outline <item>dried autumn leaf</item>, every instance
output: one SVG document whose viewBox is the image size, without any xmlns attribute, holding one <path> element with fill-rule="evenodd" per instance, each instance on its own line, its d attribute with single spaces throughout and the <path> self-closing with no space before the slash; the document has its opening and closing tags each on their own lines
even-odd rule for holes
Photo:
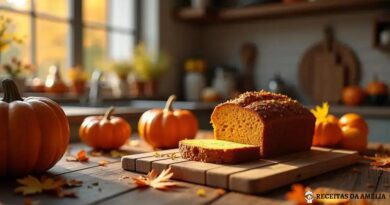
<svg viewBox="0 0 390 205">
<path fill-rule="evenodd" d="M 169 169 L 164 169 L 160 174 L 158 177 L 157 174 L 154 169 L 145 176 L 143 176 L 133 177 L 133 183 L 137 185 L 137 187 L 142 187 L 146 188 L 147 187 L 151 187 L 155 189 L 164 190 L 166 190 L 170 188 L 170 187 L 174 187 L 178 185 L 174 182 L 169 181 L 173 174 L 171 171 L 171 168 L 167 168 Z"/>
<path fill-rule="evenodd" d="M 172 154 L 168 154 L 167 157 L 171 158 L 171 160 L 174 160 L 180 157 L 176 154 L 178 153 L 170 153 Z"/>
<path fill-rule="evenodd" d="M 157 157 L 155 158 L 161 157 L 161 154 L 159 152 L 155 152 L 153 155 L 153 157 Z"/>
<path fill-rule="evenodd" d="M 225 194 L 227 192 L 223 189 L 219 188 L 215 190 L 215 193 L 218 195 L 216 196 L 221 196 Z"/>
<path fill-rule="evenodd" d="M 75 179 L 67 179 L 66 181 L 65 179 L 65 183 L 66 187 L 79 187 L 83 185 L 83 181 L 82 181 Z"/>
<path fill-rule="evenodd" d="M 86 150 L 80 150 L 77 154 L 76 156 L 72 156 L 72 155 L 66 157 L 66 161 L 73 162 L 88 162 L 89 160 L 89 159 L 85 151 Z"/>
<path fill-rule="evenodd" d="M 24 195 L 29 195 L 33 194 L 40 193 L 43 191 L 43 186 L 39 179 L 38 179 L 30 175 L 22 179 L 17 179 L 17 182 L 22 185 L 25 185 L 23 186 L 17 187 L 15 190 L 16 193 L 21 193 Z"/>
<path fill-rule="evenodd" d="M 44 176 L 40 180 L 35 177 L 31 176 L 28 176 L 22 179 L 19 179 L 16 181 L 25 186 L 16 187 L 15 192 L 17 193 L 21 193 L 24 195 L 30 195 L 35 194 L 43 192 L 41 191 L 55 190 L 63 186 L 64 184 L 63 180 L 58 180 Z"/>
<path fill-rule="evenodd" d="M 99 166 L 106 166 L 108 163 L 108 161 L 106 160 L 100 160 L 99 162 Z"/>
<path fill-rule="evenodd" d="M 39 205 L 40 203 L 40 201 L 33 201 L 33 200 L 29 198 L 25 198 L 27 199 L 24 199 L 24 205 Z M 3 205 L 1 202 L 0 205 Z"/>
<path fill-rule="evenodd" d="M 67 156 L 66 159 L 66 161 L 71 162 L 76 162 L 79 160 L 74 156 Z"/>
<path fill-rule="evenodd" d="M 103 152 L 101 151 L 95 150 L 93 150 L 89 152 L 90 155 L 94 157 L 98 157 L 103 155 Z"/>
<path fill-rule="evenodd" d="M 286 193 L 286 196 L 287 200 L 295 202 L 295 203 L 300 205 L 303 204 L 307 204 L 307 202 L 304 197 L 305 197 L 306 188 L 301 184 L 293 184 L 291 187 L 291 191 Z"/>
<path fill-rule="evenodd" d="M 81 150 L 77 153 L 77 157 L 78 161 L 82 162 L 86 162 L 89 161 L 89 158 L 88 158 L 86 153 L 85 150 Z"/>
<path fill-rule="evenodd" d="M 78 196 L 75 193 L 75 192 L 65 190 L 62 188 L 60 188 L 56 190 L 56 195 L 60 198 L 65 198 L 63 197 L 71 198 L 75 198 Z"/>
<path fill-rule="evenodd" d="M 206 195 L 206 193 L 204 189 L 201 188 L 196 190 L 196 194 L 200 197 L 205 197 Z"/>
<path fill-rule="evenodd" d="M 122 176 L 118 179 L 120 180 L 129 179 L 131 177 L 127 176 Z"/>
<path fill-rule="evenodd" d="M 381 156 L 377 155 L 374 157 L 365 157 L 367 158 L 371 160 L 372 160 L 371 165 L 372 166 L 382 168 L 390 168 L 390 156 Z"/>
<path fill-rule="evenodd" d="M 61 178 L 56 179 L 45 176 L 41 177 L 41 181 L 35 177 L 31 176 L 27 176 L 26 178 L 16 180 L 24 186 L 17 187 L 15 190 L 16 193 L 21 193 L 24 195 L 29 195 L 41 193 L 44 191 L 50 193 L 54 194 L 59 197 L 76 197 L 76 196 L 74 192 L 67 191 L 63 189 L 64 186 L 69 187 L 81 186 L 82 182 L 78 180 L 73 179 L 69 180 Z"/>
<path fill-rule="evenodd" d="M 127 155 L 127 153 L 121 152 L 117 150 L 112 150 L 110 153 L 111 157 L 114 158 L 119 158 Z"/>
</svg>

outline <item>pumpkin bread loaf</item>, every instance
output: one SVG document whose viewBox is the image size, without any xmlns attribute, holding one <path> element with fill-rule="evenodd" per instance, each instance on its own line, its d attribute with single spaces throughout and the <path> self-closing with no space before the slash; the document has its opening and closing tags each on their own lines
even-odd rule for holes
<svg viewBox="0 0 390 205">
<path fill-rule="evenodd" d="M 310 111 L 305 108 L 296 101 L 284 95 L 271 93 L 264 91 L 258 91 L 256 92 L 249 92 L 242 94 L 237 98 L 218 105 L 214 110 L 211 116 L 211 120 L 214 130 L 214 135 L 216 139 L 230 141 L 245 144 L 255 145 L 260 147 L 260 153 L 261 157 L 271 157 L 294 152 L 309 150 L 311 147 L 315 124 L 315 118 Z"/>
<path fill-rule="evenodd" d="M 210 163 L 229 164 L 233 164 L 252 161 L 260 159 L 260 147 L 252 145 L 241 144 L 227 141 L 211 139 L 196 139 L 194 140 L 182 140 L 179 144 L 179 148 L 182 158 L 190 160 L 206 162 Z"/>
</svg>

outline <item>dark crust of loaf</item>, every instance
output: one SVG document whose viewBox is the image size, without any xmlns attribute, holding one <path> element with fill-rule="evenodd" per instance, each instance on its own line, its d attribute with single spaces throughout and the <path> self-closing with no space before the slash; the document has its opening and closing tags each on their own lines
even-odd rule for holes
<svg viewBox="0 0 390 205">
<path fill-rule="evenodd" d="M 263 121 L 269 121 L 282 118 L 289 117 L 296 117 L 303 116 L 309 118 L 311 118 L 314 122 L 315 118 L 312 113 L 295 100 L 290 98 L 285 95 L 268 92 L 261 90 L 263 91 L 248 92 L 241 94 L 238 98 L 222 103 L 217 106 L 222 106 L 226 104 L 234 104 L 252 111 L 256 112 Z"/>
<path fill-rule="evenodd" d="M 231 149 L 224 150 L 220 149 L 216 149 L 204 148 L 199 146 L 189 145 L 180 142 L 179 146 L 179 150 L 182 158 L 190 160 L 210 163 L 225 164 L 234 164 L 253 161 L 260 159 L 260 148 L 255 146 L 251 147 L 247 147 Z"/>
</svg>

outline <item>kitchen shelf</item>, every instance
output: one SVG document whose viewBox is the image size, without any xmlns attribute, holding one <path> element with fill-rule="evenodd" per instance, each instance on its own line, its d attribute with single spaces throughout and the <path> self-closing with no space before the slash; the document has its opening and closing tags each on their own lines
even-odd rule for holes
<svg viewBox="0 0 390 205">
<path fill-rule="evenodd" d="M 185 8 L 180 9 L 174 12 L 174 16 L 177 20 L 190 23 L 203 23 L 226 22 L 255 19 L 274 18 L 282 18 L 296 16 L 324 14 L 351 11 L 356 11 L 377 9 L 381 9 L 385 10 L 390 8 L 390 1 L 384 0 L 320 0 L 313 2 L 307 2 L 287 4 L 279 3 L 271 3 L 253 6 L 238 8 L 229 8 L 216 10 L 212 10 Z"/>
</svg>

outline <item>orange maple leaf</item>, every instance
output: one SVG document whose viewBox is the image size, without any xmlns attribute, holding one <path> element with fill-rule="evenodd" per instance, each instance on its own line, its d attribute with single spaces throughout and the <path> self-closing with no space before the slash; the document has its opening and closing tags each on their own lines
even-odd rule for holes
<svg viewBox="0 0 390 205">
<path fill-rule="evenodd" d="M 164 169 L 157 177 L 157 172 L 153 170 L 149 172 L 146 176 L 143 176 L 133 177 L 133 183 L 137 185 L 137 187 L 144 187 L 142 188 L 150 187 L 155 188 L 153 189 L 166 190 L 170 188 L 170 187 L 174 187 L 178 185 L 175 182 L 169 181 L 173 174 L 170 167 L 168 169 Z"/>
<path fill-rule="evenodd" d="M 65 181 L 64 185 L 67 187 L 79 187 L 83 185 L 83 182 L 79 180 L 75 179 L 65 179 Z"/>
<path fill-rule="evenodd" d="M 88 156 L 87 155 L 85 150 L 80 150 L 77 154 L 76 156 L 68 156 L 66 159 L 66 161 L 77 162 L 75 161 L 82 162 L 88 162 L 89 160 Z"/>
<path fill-rule="evenodd" d="M 301 184 L 293 184 L 291 187 L 291 191 L 286 193 L 286 198 L 290 201 L 292 201 L 299 205 L 303 204 L 307 204 L 307 202 L 304 197 L 305 197 L 306 187 Z"/>
<path fill-rule="evenodd" d="M 24 205 L 39 205 L 40 203 L 40 201 L 34 201 L 30 198 L 26 198 L 25 200 L 24 198 Z M 0 205 L 3 205 L 1 202 Z"/>
<path fill-rule="evenodd" d="M 98 157 L 103 155 L 103 152 L 101 151 L 95 150 L 93 150 L 89 152 L 90 155 L 94 157 Z"/>
<path fill-rule="evenodd" d="M 18 179 L 17 182 L 21 184 L 22 186 L 17 187 L 15 190 L 16 193 L 21 193 L 24 195 L 29 195 L 38 194 L 44 192 L 46 192 L 54 194 L 58 196 L 59 197 L 76 197 L 76 194 L 73 192 L 66 191 L 62 188 L 65 186 L 70 187 L 81 186 L 82 182 L 78 180 L 72 180 L 74 179 L 69 180 L 62 178 L 51 178 L 46 176 L 42 176 L 40 181 L 38 178 L 32 176 L 28 176 L 22 179 Z"/>
<path fill-rule="evenodd" d="M 56 190 L 64 185 L 64 181 L 62 180 L 55 179 L 44 176 L 40 180 L 35 177 L 31 176 L 28 176 L 22 179 L 18 179 L 17 182 L 24 186 L 18 186 L 15 190 L 16 193 L 21 193 L 24 195 L 30 195 L 34 194 L 41 193 L 44 191 Z"/>
<path fill-rule="evenodd" d="M 99 166 L 107 166 L 108 162 L 107 160 L 100 160 L 99 162 Z"/>
</svg>

